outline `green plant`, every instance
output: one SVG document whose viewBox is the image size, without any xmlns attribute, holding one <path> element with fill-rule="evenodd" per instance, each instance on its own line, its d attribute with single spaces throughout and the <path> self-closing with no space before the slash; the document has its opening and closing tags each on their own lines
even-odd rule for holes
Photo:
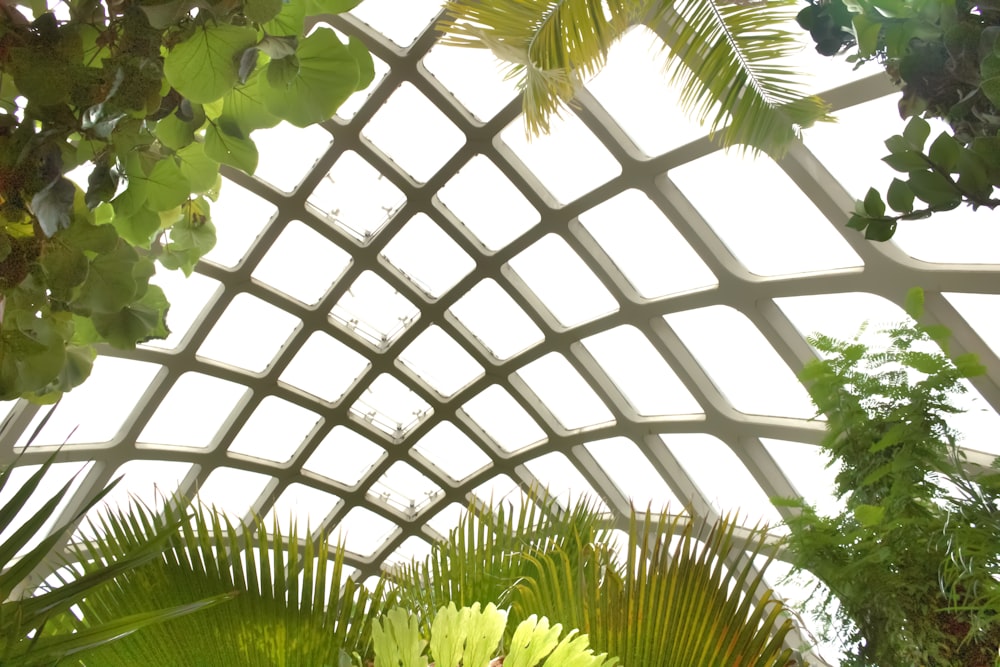
<svg viewBox="0 0 1000 667">
<path fill-rule="evenodd" d="M 786 543 L 794 566 L 815 575 L 825 588 L 813 602 L 822 616 L 834 601 L 848 651 L 847 665 L 907 665 L 993 667 L 1000 644 L 1000 618 L 996 615 L 1000 598 L 1000 546 L 995 539 L 1000 525 L 1000 473 L 992 469 L 968 472 L 948 417 L 958 412 L 952 397 L 966 390 L 962 380 L 984 372 L 974 355 L 947 356 L 948 329 L 909 321 L 883 331 L 888 340 L 885 348 L 874 348 L 858 341 L 841 341 L 817 334 L 809 340 L 824 356 L 806 365 L 801 374 L 817 407 L 827 418 L 827 433 L 822 444 L 836 470 L 836 494 L 845 500 L 844 509 L 834 516 L 821 516 L 811 507 L 798 502 L 801 514 L 788 521 L 792 531 Z M 922 292 L 914 289 L 907 300 L 907 312 L 916 320 L 923 314 Z"/>
<path fill-rule="evenodd" d="M 789 664 L 793 652 L 782 645 L 792 626 L 781 604 L 761 582 L 768 557 L 759 569 L 753 559 L 770 551 L 765 530 L 750 531 L 743 541 L 735 539 L 736 523 L 728 518 L 710 523 L 683 516 L 638 519 L 633 515 L 626 544 L 619 549 L 594 506 L 583 501 L 562 514 L 549 502 L 534 503 L 515 514 L 501 507 L 491 510 L 473 509 L 447 540 L 435 545 L 428 559 L 391 574 L 399 605 L 414 612 L 424 637 L 428 636 L 433 613 L 450 598 L 463 606 L 497 604 L 507 608 L 511 626 L 537 615 L 586 633 L 593 648 L 618 657 L 614 664 L 645 666 L 676 665 L 732 667 L 741 665 L 782 666 Z"/>
<path fill-rule="evenodd" d="M 671 79 L 681 87 L 680 103 L 701 122 L 711 118 L 710 127 L 726 147 L 738 145 L 779 156 L 801 129 L 827 117 L 827 107 L 820 98 L 802 93 L 795 83 L 795 72 L 775 61 L 798 47 L 793 33 L 781 25 L 792 17 L 787 0 L 768 0 L 753 3 L 694 0 L 667 2 L 660 0 L 566 0 L 561 2 L 506 0 L 448 0 L 442 28 L 446 33 L 445 43 L 491 49 L 495 56 L 508 64 L 510 77 L 520 77 L 527 131 L 532 135 L 548 131 L 551 116 L 570 103 L 583 79 L 596 73 L 603 66 L 610 46 L 629 29 L 642 23 L 655 29 L 669 24 L 674 32 L 663 46 L 671 55 Z"/>
<path fill-rule="evenodd" d="M 221 163 L 252 174 L 259 158 L 251 133 L 287 121 L 300 127 L 327 120 L 350 94 L 367 86 L 375 75 L 370 54 L 358 39 L 343 44 L 331 28 L 317 27 L 306 17 L 347 11 L 360 0 L 178 0 L 70 1 L 58 4 L 59 16 L 42 2 L 0 1 L 0 400 L 22 397 L 49 402 L 86 379 L 99 342 L 125 348 L 168 334 L 165 315 L 169 305 L 161 289 L 150 282 L 155 264 L 187 272 L 216 243 L 210 203 L 218 196 Z M 66 175 L 80 167 L 89 172 L 85 191 Z"/>
<path fill-rule="evenodd" d="M 97 537 L 76 544 L 72 577 L 86 576 L 95 560 L 115 558 L 160 525 L 176 525 L 159 558 L 134 568 L 108 585 L 91 592 L 79 606 L 80 616 L 63 619 L 79 632 L 119 615 L 226 594 L 233 599 L 194 616 L 178 618 L 79 655 L 80 664 L 105 666 L 142 664 L 275 666 L 292 665 L 338 666 L 348 663 L 350 654 L 369 654 L 371 623 L 383 613 L 383 582 L 370 591 L 347 576 L 342 547 L 331 548 L 325 539 L 300 538 L 295 527 L 284 537 L 276 524 L 268 529 L 261 520 L 235 525 L 217 510 L 183 503 L 167 505 L 160 517 L 140 505 L 106 515 L 93 528 Z"/>
<path fill-rule="evenodd" d="M 452 603 L 437 612 L 432 621 L 429 643 L 421 638 L 417 617 L 398 607 L 388 611 L 384 618 L 374 624 L 374 667 L 427 667 L 430 657 L 436 667 L 453 667 L 492 664 L 508 622 L 506 616 L 491 603 L 481 608 L 479 603 L 459 609 Z M 613 667 L 616 661 L 594 653 L 589 647 L 587 637 L 572 630 L 560 638 L 562 627 L 559 623 L 550 627 L 548 619 L 531 616 L 519 623 L 513 631 L 509 650 L 502 655 L 502 664 L 508 667 Z M 425 654 L 428 643 L 430 651 Z"/>
<path fill-rule="evenodd" d="M 57 660 L 115 640 L 139 629 L 209 607 L 228 598 L 225 594 L 189 600 L 177 605 L 157 608 L 147 605 L 134 613 L 106 615 L 103 621 L 75 631 L 54 629 L 70 615 L 70 608 L 83 602 L 94 592 L 126 575 L 132 569 L 156 559 L 173 526 L 168 524 L 139 536 L 130 544 L 112 557 L 98 559 L 91 563 L 85 575 L 66 580 L 61 586 L 33 589 L 27 585 L 30 578 L 48 557 L 51 550 L 69 528 L 104 497 L 114 484 L 91 496 L 68 522 L 53 528 L 34 546 L 28 546 L 56 512 L 59 505 L 71 488 L 72 480 L 59 489 L 28 517 L 22 517 L 28 504 L 44 482 L 54 461 L 50 459 L 34 470 L 0 509 L 0 532 L 4 532 L 21 518 L 25 521 L 0 544 L 0 664 L 9 666 L 53 664 Z M 0 492 L 10 483 L 15 468 L 7 467 L 0 474 Z"/>
<path fill-rule="evenodd" d="M 877 61 L 903 90 L 898 110 L 903 118 L 912 117 L 904 132 L 885 141 L 890 153 L 883 161 L 905 176 L 893 179 L 884 197 L 874 187 L 858 202 L 848 226 L 865 232 L 866 238 L 882 241 L 892 237 L 900 221 L 922 218 L 963 205 L 995 209 L 1000 203 L 994 192 L 1000 185 L 1000 21 L 1000 11 L 994 3 L 965 0 L 813 0 L 799 14 L 799 25 L 810 31 L 819 51 L 829 56 L 850 49 L 849 62 Z M 944 119 L 952 132 L 942 132 L 925 148 L 930 129 L 922 117 Z M 914 199 L 927 205 L 915 206 Z"/>
</svg>

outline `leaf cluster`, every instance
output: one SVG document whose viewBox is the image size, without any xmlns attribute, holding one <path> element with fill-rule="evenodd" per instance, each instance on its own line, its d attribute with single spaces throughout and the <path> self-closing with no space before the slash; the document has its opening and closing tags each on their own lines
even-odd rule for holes
<svg viewBox="0 0 1000 667">
<path fill-rule="evenodd" d="M 1 0 L 0 19 L 0 401 L 22 396 L 50 402 L 88 376 L 96 343 L 124 348 L 168 335 L 165 317 L 169 305 L 161 290 L 149 282 L 155 263 L 188 273 L 216 241 L 210 209 L 221 185 L 220 164 L 253 173 L 259 158 L 251 133 L 286 121 L 301 127 L 327 120 L 347 97 L 370 84 L 375 72 L 366 47 L 353 37 L 345 45 L 330 28 L 307 29 L 307 17 L 350 10 L 359 0 L 188 0 L 103 2 L 83 0 L 65 2 L 69 16 L 59 18 L 43 4 Z M 85 189 L 66 176 L 81 166 L 89 175 Z"/>
<path fill-rule="evenodd" d="M 909 320 L 882 331 L 887 341 L 886 348 L 873 348 L 857 340 L 842 341 L 818 334 L 809 340 L 824 356 L 806 365 L 801 374 L 819 411 L 827 418 L 827 432 L 822 445 L 836 469 L 836 494 L 845 501 L 843 511 L 831 516 L 820 516 L 813 507 L 798 503 L 802 513 L 788 521 L 791 531 L 787 544 L 793 565 L 816 576 L 825 588 L 816 605 L 821 612 L 836 601 L 838 619 L 845 629 L 849 665 L 898 664 L 993 666 L 1000 639 L 1000 625 L 994 607 L 1000 593 L 1000 547 L 995 541 L 1000 512 L 995 502 L 1000 477 L 995 470 L 970 475 L 957 444 L 959 436 L 949 425 L 949 417 L 959 412 L 952 399 L 965 391 L 965 379 L 984 372 L 974 355 L 947 356 L 948 330 L 942 327 L 921 325 Z M 908 311 L 915 319 L 922 313 L 922 294 L 918 289 L 909 296 Z"/>
<path fill-rule="evenodd" d="M 1000 134 L 1000 12 L 994 3 L 971 0 L 825 0 L 813 3 L 799 13 L 799 24 L 810 32 L 820 52 L 830 56 L 853 48 L 846 60 L 857 63 L 877 60 L 903 92 L 898 106 L 901 117 L 911 119 L 904 132 L 885 141 L 891 153 L 884 160 L 897 171 L 907 174 L 905 179 L 894 179 L 884 198 L 874 187 L 858 203 L 847 226 L 865 232 L 866 238 L 883 242 L 893 235 L 899 221 L 923 218 L 966 204 L 974 208 L 984 206 L 994 209 L 1000 202 L 993 193 L 1000 184 Z M 924 152 L 929 131 L 923 117 L 944 119 L 951 129 L 937 137 Z M 926 203 L 926 207 L 914 207 L 914 198 Z M 886 201 L 895 214 L 885 212 Z"/>
<path fill-rule="evenodd" d="M 412 612 L 422 639 L 433 638 L 432 620 L 437 610 L 451 602 L 464 606 L 497 604 L 508 609 L 509 628 L 539 616 L 586 634 L 593 649 L 616 657 L 615 665 L 782 666 L 790 664 L 791 651 L 782 645 L 792 626 L 783 606 L 763 584 L 762 575 L 772 553 L 763 527 L 738 538 L 735 519 L 727 517 L 711 523 L 681 515 L 633 515 L 624 544 L 619 544 L 593 505 L 583 502 L 564 512 L 543 499 L 516 512 L 503 507 L 486 510 L 473 507 L 448 539 L 435 545 L 426 561 L 409 565 L 390 574 L 398 605 Z M 502 644 L 512 652 L 518 642 L 516 633 L 505 637 Z M 754 558 L 764 555 L 765 567 L 755 567 Z"/>
</svg>

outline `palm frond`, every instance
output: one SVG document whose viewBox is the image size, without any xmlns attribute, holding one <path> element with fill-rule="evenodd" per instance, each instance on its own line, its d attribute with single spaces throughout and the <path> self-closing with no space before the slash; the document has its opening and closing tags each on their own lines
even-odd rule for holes
<svg viewBox="0 0 1000 667">
<path fill-rule="evenodd" d="M 441 26 L 446 44 L 488 48 L 507 65 L 508 78 L 517 78 L 523 97 L 525 124 L 529 136 L 549 131 L 551 118 L 572 101 L 583 80 L 594 75 L 604 66 L 610 46 L 632 27 L 644 23 L 661 34 L 671 57 L 667 67 L 670 78 L 681 89 L 681 107 L 700 122 L 709 121 L 710 133 L 717 133 L 725 147 L 741 146 L 779 156 L 804 127 L 828 118 L 828 107 L 819 97 L 805 94 L 793 68 L 775 61 L 800 48 L 794 33 L 781 27 L 790 24 L 795 0 L 750 0 L 746 2 L 721 0 L 520 0 L 449 0 Z"/>
<path fill-rule="evenodd" d="M 371 620 L 381 612 L 384 596 L 381 583 L 371 592 L 345 575 L 344 550 L 338 547 L 331 556 L 325 539 L 298 538 L 295 527 L 286 538 L 275 525 L 267 529 L 259 520 L 248 526 L 234 524 L 217 510 L 168 505 L 162 518 L 139 506 L 107 515 L 95 529 L 97 537 L 78 544 L 79 568 L 85 571 L 92 558 L 115 551 L 161 521 L 181 521 L 177 533 L 161 559 L 136 569 L 120 582 L 90 595 L 81 606 L 83 628 L 107 618 L 155 606 L 167 606 L 215 595 L 229 594 L 233 600 L 202 612 L 144 630 L 113 644 L 82 655 L 84 664 L 115 665 L 162 664 L 157 656 L 170 656 L 175 664 L 238 664 L 246 667 L 296 665 L 338 665 L 342 651 L 364 653 L 369 645 Z"/>
<path fill-rule="evenodd" d="M 720 132 L 724 146 L 744 146 L 778 156 L 802 129 L 820 120 L 828 120 L 828 107 L 820 97 L 803 93 L 802 79 L 792 66 L 779 62 L 801 49 L 795 34 L 784 26 L 794 25 L 795 0 L 754 0 L 750 2 L 713 2 L 709 0 L 679 0 L 661 5 L 648 24 L 662 33 L 666 30 L 665 45 L 673 57 L 668 66 L 672 82 L 679 87 L 681 108 L 702 122 L 710 118 L 710 133 Z"/>
<path fill-rule="evenodd" d="M 519 77 L 518 86 L 524 93 L 524 112 L 527 131 L 531 136 L 549 131 L 551 117 L 572 100 L 582 79 L 596 74 L 604 64 L 611 45 L 647 12 L 651 0 L 501 0 L 489 2 L 470 0 L 449 0 L 445 6 L 445 19 L 440 26 L 446 33 L 444 44 L 490 48 L 497 58 L 508 64 L 508 78 Z"/>
<path fill-rule="evenodd" d="M 763 569 L 753 568 L 753 560 L 766 546 L 766 532 L 753 531 L 746 554 L 735 538 L 736 523 L 726 517 L 712 525 L 687 520 L 680 516 L 638 520 L 633 512 L 626 565 L 622 570 L 603 563 L 608 554 L 597 553 L 581 570 L 559 551 L 538 556 L 540 577 L 524 580 L 517 604 L 589 634 L 592 647 L 618 657 L 623 665 L 663 666 L 678 665 L 732 667 L 779 667 L 788 663 L 791 652 L 782 645 L 793 623 L 783 616 L 783 608 L 762 585 Z M 751 593 L 763 590 L 758 600 Z"/>
</svg>

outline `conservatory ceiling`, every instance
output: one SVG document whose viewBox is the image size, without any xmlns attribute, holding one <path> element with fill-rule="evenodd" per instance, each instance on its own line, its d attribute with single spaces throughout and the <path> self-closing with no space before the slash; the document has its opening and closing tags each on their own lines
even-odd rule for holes
<svg viewBox="0 0 1000 667">
<path fill-rule="evenodd" d="M 813 353 L 803 337 L 815 331 L 850 337 L 866 319 L 875 324 L 899 320 L 906 289 L 923 286 L 930 316 L 954 329 L 957 350 L 978 352 L 991 373 L 975 383 L 970 413 L 960 419 L 975 461 L 1000 453 L 996 408 L 1000 405 L 1000 233 L 989 212 L 959 211 L 902 226 L 891 244 L 871 244 L 843 226 L 854 198 L 891 180 L 880 141 L 902 128 L 885 76 L 803 52 L 803 68 L 822 73 L 811 82 L 835 106 L 840 122 L 812 128 L 781 162 L 720 152 L 700 127 L 678 114 L 648 30 L 634 30 L 612 53 L 609 63 L 546 137 L 526 140 L 517 95 L 488 52 L 440 46 L 432 27 L 440 8 L 437 0 L 367 0 L 334 27 L 365 39 L 376 59 L 376 83 L 321 126 L 257 132 L 262 159 L 255 178 L 230 172 L 214 212 L 220 242 L 189 279 L 161 270 L 156 279 L 172 301 L 169 339 L 99 357 L 90 380 L 53 408 L 0 403 L 5 459 L 26 448 L 22 463 L 37 463 L 59 444 L 63 480 L 73 475 L 83 491 L 124 473 L 116 499 L 182 490 L 241 517 L 252 511 L 343 537 L 361 576 L 373 575 L 381 563 L 426 553 L 428 538 L 445 533 L 470 499 L 517 501 L 516 487 L 543 486 L 562 501 L 588 493 L 619 517 L 633 504 L 709 515 L 739 508 L 748 524 L 782 519 L 768 498 L 798 495 L 829 509 L 832 475 L 816 447 L 823 430 L 794 374 Z"/>
</svg>

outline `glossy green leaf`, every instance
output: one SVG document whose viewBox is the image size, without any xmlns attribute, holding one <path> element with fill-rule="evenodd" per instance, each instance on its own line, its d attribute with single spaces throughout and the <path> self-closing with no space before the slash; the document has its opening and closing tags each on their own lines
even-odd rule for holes
<svg viewBox="0 0 1000 667">
<path fill-rule="evenodd" d="M 934 141 L 929 148 L 928 155 L 933 162 L 941 169 L 947 172 L 954 172 L 958 162 L 959 157 L 962 147 L 956 139 L 946 132 L 942 132 Z"/>
<path fill-rule="evenodd" d="M 169 148 L 177 150 L 191 143 L 194 139 L 196 130 L 204 123 L 204 115 L 202 112 L 200 122 L 196 128 L 195 121 L 184 121 L 175 114 L 168 115 L 157 122 L 154 131 L 158 140 Z"/>
<path fill-rule="evenodd" d="M 281 119 L 266 108 L 261 97 L 259 83 L 267 67 L 260 67 L 253 72 L 244 84 L 236 86 L 224 99 L 222 117 L 230 119 L 236 123 L 240 130 L 241 136 L 248 136 L 253 130 L 273 127 L 280 123 Z"/>
<path fill-rule="evenodd" d="M 881 31 L 883 25 L 881 21 L 874 20 L 862 13 L 856 13 L 852 15 L 852 22 L 858 45 L 859 53 L 863 56 L 869 56 L 875 53 L 878 45 L 878 41 Z"/>
<path fill-rule="evenodd" d="M 879 220 L 874 219 L 870 220 L 865 228 L 865 238 L 869 240 L 882 242 L 890 239 L 896 231 L 897 222 L 888 220 Z"/>
<path fill-rule="evenodd" d="M 291 36 L 300 37 L 304 31 L 307 0 L 290 0 L 283 4 L 279 13 L 274 19 L 264 24 L 262 28 L 265 34 L 275 36 Z"/>
<path fill-rule="evenodd" d="M 117 244 L 118 236 L 113 227 L 109 225 L 95 225 L 81 221 L 76 221 L 73 225 L 59 233 L 56 237 L 64 243 L 84 250 L 99 253 L 106 253 L 112 250 Z"/>
<path fill-rule="evenodd" d="M 909 185 L 915 196 L 932 206 L 945 208 L 957 206 L 961 200 L 961 195 L 956 189 L 954 184 L 951 180 L 939 173 L 930 171 L 919 171 L 910 174 Z"/>
<path fill-rule="evenodd" d="M 883 161 L 896 171 L 903 172 L 912 172 L 927 169 L 929 165 L 921 153 L 914 151 L 903 151 L 905 152 L 893 153 L 882 158 Z"/>
<path fill-rule="evenodd" d="M 349 51 L 358 63 L 359 79 L 355 89 L 359 91 L 366 89 L 373 82 L 375 75 L 375 71 L 374 62 L 371 54 L 364 42 L 354 36 L 350 36 L 347 47 Z"/>
<path fill-rule="evenodd" d="M 135 246 L 149 248 L 160 226 L 160 216 L 143 205 L 127 213 L 115 213 L 111 223 L 121 238 Z"/>
<path fill-rule="evenodd" d="M 204 144 L 197 142 L 188 145 L 177 152 L 177 156 L 180 162 L 180 171 L 187 178 L 190 188 L 188 192 L 198 194 L 205 193 L 214 187 L 219 176 L 219 162 L 206 155 Z"/>
<path fill-rule="evenodd" d="M 340 105 L 355 91 L 359 80 L 359 71 L 357 61 L 332 30 L 320 28 L 300 43 L 298 53 L 299 69 L 297 75 L 285 85 L 275 86 L 268 78 L 260 81 L 259 86 L 261 95 L 267 110 L 301 128 L 329 119 Z M 276 63 L 272 62 L 269 67 L 275 67 Z"/>
<path fill-rule="evenodd" d="M 237 82 L 237 55 L 257 42 L 256 32 L 252 28 L 228 24 L 207 23 L 198 27 L 190 37 L 173 47 L 164 60 L 164 76 L 179 93 L 194 103 L 206 104 L 219 99 L 229 92 Z"/>
<path fill-rule="evenodd" d="M 115 313 L 130 303 L 136 295 L 138 286 L 132 271 L 140 258 L 134 248 L 125 243 L 119 243 L 112 252 L 96 256 L 91 262 L 87 278 L 81 288 L 80 293 L 75 302 L 79 306 L 98 313 Z"/>
<path fill-rule="evenodd" d="M 243 5 L 244 15 L 253 22 L 260 24 L 264 24 L 278 16 L 282 8 L 283 4 L 282 0 L 247 0 Z"/>
<path fill-rule="evenodd" d="M 161 288 L 155 285 L 149 285 L 143 297 L 115 313 L 95 313 L 92 318 L 95 329 L 103 339 L 115 347 L 123 349 L 133 349 L 136 344 L 153 339 L 163 339 L 169 335 L 165 319 L 169 304 Z"/>
<path fill-rule="evenodd" d="M 249 174 L 255 171 L 259 158 L 259 154 L 255 144 L 244 132 L 236 121 L 223 116 L 216 122 L 210 124 L 206 131 L 204 148 L 206 156 L 218 162 L 235 167 Z"/>
<path fill-rule="evenodd" d="M 886 199 L 889 206 L 895 211 L 901 213 L 908 213 L 913 210 L 914 195 L 907 183 L 895 177 L 891 182 L 887 192 Z"/>
<path fill-rule="evenodd" d="M 987 163 L 980 155 L 971 150 L 963 148 L 958 158 L 956 170 L 959 175 L 957 182 L 958 186 L 972 196 L 984 199 L 990 198 L 997 184 L 990 180 Z"/>
<path fill-rule="evenodd" d="M 191 191 L 190 182 L 174 159 L 167 158 L 159 160 L 155 163 L 146 180 L 146 206 L 153 211 L 165 211 L 176 207 L 189 198 Z"/>
<path fill-rule="evenodd" d="M 85 281 L 89 271 L 89 260 L 80 248 L 57 241 L 45 244 L 39 261 L 51 289 L 65 293 L 68 290 L 81 284 Z"/>
<path fill-rule="evenodd" d="M 876 218 L 883 216 L 885 212 L 885 204 L 882 200 L 880 193 L 874 188 L 870 188 L 867 193 L 864 200 L 864 208 L 865 212 L 869 217 Z"/>
<path fill-rule="evenodd" d="M 907 141 L 912 149 L 918 151 L 922 151 L 930 132 L 930 126 L 928 122 L 918 116 L 914 116 L 908 122 L 903 132 L 903 136 Z"/>
</svg>

